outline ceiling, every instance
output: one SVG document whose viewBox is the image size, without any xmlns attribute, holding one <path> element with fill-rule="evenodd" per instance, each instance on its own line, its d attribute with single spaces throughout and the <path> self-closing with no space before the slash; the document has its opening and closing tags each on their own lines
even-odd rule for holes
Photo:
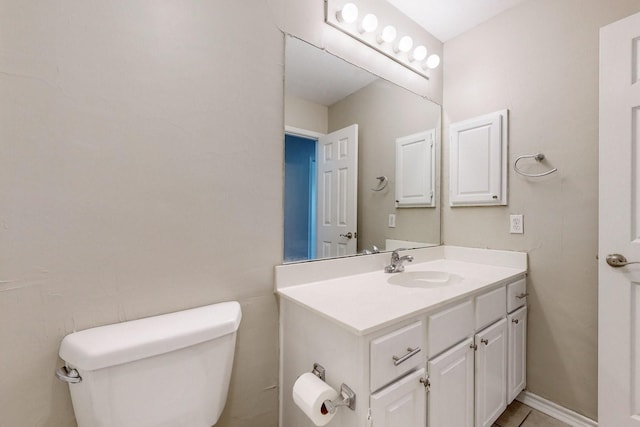
<svg viewBox="0 0 640 427">
<path fill-rule="evenodd" d="M 393 5 L 416 22 L 441 41 L 445 42 L 491 18 L 521 3 L 526 0 L 387 0 Z"/>
</svg>

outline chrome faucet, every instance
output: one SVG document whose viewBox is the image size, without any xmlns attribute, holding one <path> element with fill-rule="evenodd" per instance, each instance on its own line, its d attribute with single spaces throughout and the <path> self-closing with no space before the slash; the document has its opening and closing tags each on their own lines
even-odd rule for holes
<svg viewBox="0 0 640 427">
<path fill-rule="evenodd" d="M 410 255 L 406 255 L 401 257 L 399 256 L 398 251 L 405 250 L 407 249 L 397 249 L 392 252 L 391 259 L 391 264 L 386 266 L 384 270 L 387 273 L 396 273 L 403 272 L 405 267 L 403 266 L 404 261 L 412 262 L 414 258 Z"/>
</svg>

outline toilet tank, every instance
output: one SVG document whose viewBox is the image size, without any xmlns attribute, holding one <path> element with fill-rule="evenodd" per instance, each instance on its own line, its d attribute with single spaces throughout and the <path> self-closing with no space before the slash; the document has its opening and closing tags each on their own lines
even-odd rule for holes
<svg viewBox="0 0 640 427">
<path fill-rule="evenodd" d="M 79 427 L 209 427 L 216 423 L 225 405 L 233 362 L 236 334 L 241 318 L 240 304 L 236 302 L 226 302 L 178 312 L 84 330 L 67 335 L 62 341 L 59 354 L 68 370 L 76 369 L 82 381 L 69 384 L 74 410 Z"/>
</svg>

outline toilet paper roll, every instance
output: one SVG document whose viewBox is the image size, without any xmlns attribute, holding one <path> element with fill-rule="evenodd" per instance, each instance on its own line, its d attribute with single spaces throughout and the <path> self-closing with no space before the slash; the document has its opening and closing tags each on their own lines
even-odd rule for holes
<svg viewBox="0 0 640 427">
<path fill-rule="evenodd" d="M 324 426 L 331 421 L 335 414 L 330 414 L 323 406 L 324 400 L 333 400 L 338 397 L 338 393 L 326 383 L 311 373 L 304 373 L 295 382 L 293 388 L 293 399 L 296 404 L 316 426 Z"/>
</svg>

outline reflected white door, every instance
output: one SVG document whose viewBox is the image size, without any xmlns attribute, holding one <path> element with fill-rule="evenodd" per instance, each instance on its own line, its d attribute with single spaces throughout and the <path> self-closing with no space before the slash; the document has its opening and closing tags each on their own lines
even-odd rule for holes
<svg viewBox="0 0 640 427">
<path fill-rule="evenodd" d="M 317 165 L 317 257 L 331 257 L 355 254 L 357 249 L 357 169 L 358 125 L 355 124 L 318 138 L 316 159 Z"/>
<path fill-rule="evenodd" d="M 608 265 L 606 258 L 608 254 L 621 253 L 630 261 L 640 261 L 640 13 L 602 28 L 600 36 L 600 127 L 599 248 L 599 298 L 598 403 L 599 425 L 603 427 L 640 427 L 640 264 L 614 268 Z"/>
</svg>

